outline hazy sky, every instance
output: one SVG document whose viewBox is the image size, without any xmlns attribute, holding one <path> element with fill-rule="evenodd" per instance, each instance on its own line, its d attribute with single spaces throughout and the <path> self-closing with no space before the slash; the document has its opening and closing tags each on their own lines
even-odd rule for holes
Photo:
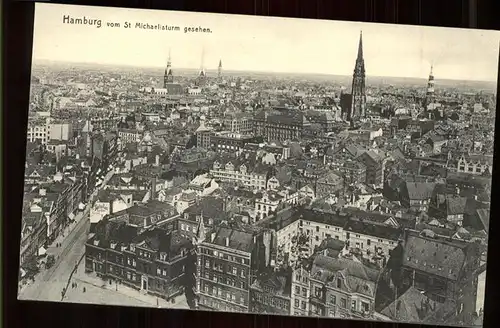
<svg viewBox="0 0 500 328">
<path fill-rule="evenodd" d="M 205 69 L 216 69 L 220 58 L 224 69 L 233 70 L 336 74 L 341 75 L 352 75 L 357 52 L 360 31 L 362 30 L 365 63 L 367 75 L 378 76 L 419 77 L 426 78 L 429 73 L 430 65 L 434 64 L 435 79 L 450 79 L 497 81 L 500 37 L 500 32 L 496 31 L 456 29 L 330 21 L 196 13 L 77 6 L 36 3 L 33 54 L 34 59 L 155 67 L 165 67 L 170 48 L 173 68 L 199 68 L 203 59 Z M 102 19 L 102 27 L 63 24 L 63 15 L 69 15 L 75 18 Z M 136 22 L 182 27 L 180 32 L 171 31 L 149 30 L 134 28 Z M 186 26 L 211 28 L 212 33 L 183 33 Z M 106 27 L 107 22 L 121 22 L 122 28 Z M 131 22 L 132 28 L 123 28 L 124 22 Z"/>
</svg>

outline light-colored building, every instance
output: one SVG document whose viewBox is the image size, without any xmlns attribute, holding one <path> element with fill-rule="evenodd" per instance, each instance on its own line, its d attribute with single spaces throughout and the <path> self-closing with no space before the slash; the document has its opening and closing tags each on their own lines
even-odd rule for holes
<svg viewBox="0 0 500 328">
<path fill-rule="evenodd" d="M 73 139 L 73 128 L 72 124 L 68 123 L 53 123 L 51 124 L 50 125 L 50 131 L 49 135 L 51 140 L 68 141 L 72 139 Z"/>
<path fill-rule="evenodd" d="M 213 167 L 210 171 L 210 175 L 216 179 L 223 181 L 241 184 L 251 189 L 266 189 L 267 175 L 268 172 L 267 167 L 257 166 L 251 170 L 244 164 L 237 166 L 231 161 L 229 161 L 224 164 L 214 161 Z"/>
<path fill-rule="evenodd" d="M 50 123 L 50 118 L 37 118 L 28 120 L 27 135 L 27 142 L 38 142 L 43 145 L 46 145 L 51 138 Z"/>
</svg>

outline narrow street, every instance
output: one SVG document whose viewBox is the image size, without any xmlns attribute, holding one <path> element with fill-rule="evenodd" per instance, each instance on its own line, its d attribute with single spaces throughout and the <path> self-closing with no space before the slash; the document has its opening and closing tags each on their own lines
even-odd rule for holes
<svg viewBox="0 0 500 328">
<path fill-rule="evenodd" d="M 73 269 L 78 261 L 85 252 L 85 244 L 90 226 L 90 222 L 86 216 L 79 221 L 70 233 L 66 237 L 59 248 L 60 252 L 57 256 L 54 265 L 50 268 L 42 272 L 35 278 L 35 282 L 25 287 L 19 296 L 19 299 L 24 300 L 61 301 L 61 293 L 66 284 Z M 54 254 L 54 249 L 51 249 L 51 254 Z"/>
<path fill-rule="evenodd" d="M 25 300 L 61 301 L 62 291 L 66 286 L 71 273 L 80 259 L 85 254 L 85 243 L 88 237 L 90 226 L 89 213 L 96 195 L 100 189 L 96 189 L 90 197 L 91 201 L 87 205 L 84 211 L 77 214 L 75 218 L 75 222 L 66 229 L 63 235 L 58 237 L 47 250 L 47 255 L 53 255 L 55 258 L 55 263 L 50 269 L 43 270 L 35 277 L 35 281 L 24 287 L 18 295 L 18 299 Z M 112 173 L 107 176 L 101 188 L 103 188 L 112 176 Z M 60 247 L 55 247 L 56 243 L 61 243 Z"/>
</svg>

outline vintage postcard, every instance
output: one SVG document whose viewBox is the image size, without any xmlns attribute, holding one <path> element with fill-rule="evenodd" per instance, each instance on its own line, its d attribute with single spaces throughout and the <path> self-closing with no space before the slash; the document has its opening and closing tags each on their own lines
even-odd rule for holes
<svg viewBox="0 0 500 328">
<path fill-rule="evenodd" d="M 77 6 L 36 3 L 32 71 L 26 155 L 18 295 L 18 299 L 336 318 L 482 327 L 484 302 L 500 33 L 492 31 L 328 21 Z"/>
</svg>

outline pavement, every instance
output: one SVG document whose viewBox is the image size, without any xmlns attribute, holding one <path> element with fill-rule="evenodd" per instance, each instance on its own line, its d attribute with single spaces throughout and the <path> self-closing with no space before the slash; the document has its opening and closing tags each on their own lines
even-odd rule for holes
<svg viewBox="0 0 500 328">
<path fill-rule="evenodd" d="M 63 288 L 65 288 L 72 271 L 84 254 L 85 250 L 85 243 L 87 240 L 90 227 L 89 212 L 94 202 L 90 200 L 85 209 L 76 215 L 73 223 L 66 227 L 62 234 L 56 238 L 52 244 L 47 249 L 47 255 L 54 255 L 55 259 L 54 265 L 50 269 L 41 270 L 35 277 L 35 281 L 21 286 L 18 295 L 18 299 L 22 300 L 61 301 Z M 90 199 L 94 199 L 100 189 L 96 189 L 92 194 Z M 108 182 L 113 174 L 109 174 L 103 184 L 102 187 Z M 58 242 L 61 246 L 55 247 Z"/>
<path fill-rule="evenodd" d="M 74 223 L 67 227 L 63 234 L 56 239 L 47 249 L 47 255 L 55 255 L 55 263 L 51 268 L 41 271 L 35 278 L 35 282 L 23 286 L 17 298 L 21 300 L 56 301 L 61 301 L 62 292 L 71 277 L 69 285 L 64 295 L 63 302 L 113 305 L 147 307 L 172 308 L 189 309 L 184 295 L 177 296 L 174 303 L 168 302 L 164 299 L 149 295 L 124 285 L 110 284 L 94 274 L 85 274 L 85 259 L 81 260 L 85 252 L 85 244 L 87 240 L 90 227 L 90 221 L 88 215 L 93 202 L 89 201 L 85 210 L 77 215 Z M 103 188 L 112 175 L 107 176 L 101 188 Z M 91 196 L 93 200 L 99 190 L 98 188 Z M 78 288 L 72 288 L 72 283 L 76 283 Z M 77 270 L 71 275 L 76 265 L 78 265 Z M 61 247 L 55 247 L 56 243 L 61 243 Z M 82 291 L 85 286 L 85 292 Z"/>
<path fill-rule="evenodd" d="M 124 285 L 115 283 L 109 284 L 109 281 L 97 277 L 95 273 L 85 273 L 85 261 L 81 261 L 77 270 L 72 277 L 68 290 L 64 299 L 64 302 L 99 304 L 129 306 L 168 308 L 189 309 L 184 295 L 175 296 L 175 303 L 168 302 L 164 299 L 155 296 L 142 293 L 139 291 Z M 70 288 L 73 282 L 77 284 L 77 288 Z M 83 290 L 84 286 L 86 290 L 84 294 Z"/>
</svg>

